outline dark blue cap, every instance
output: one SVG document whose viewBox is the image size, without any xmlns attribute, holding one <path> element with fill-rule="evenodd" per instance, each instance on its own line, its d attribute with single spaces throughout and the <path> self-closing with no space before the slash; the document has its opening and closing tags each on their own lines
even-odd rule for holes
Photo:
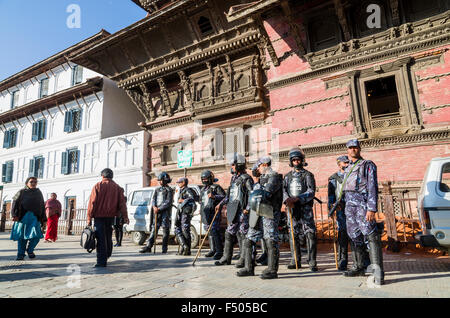
<svg viewBox="0 0 450 318">
<path fill-rule="evenodd" d="M 187 184 L 188 183 L 188 179 L 183 177 L 182 177 L 178 179 L 176 183 L 182 183 L 183 182 Z"/>
<path fill-rule="evenodd" d="M 346 144 L 347 149 L 348 148 L 352 147 L 356 147 L 361 148 L 360 145 L 359 141 L 356 139 L 351 139 L 353 140 L 349 140 Z"/>
<path fill-rule="evenodd" d="M 341 156 L 337 158 L 338 163 L 339 161 L 342 162 L 347 163 L 349 162 L 349 158 L 348 157 L 344 155 L 345 156 Z"/>
<path fill-rule="evenodd" d="M 269 156 L 266 156 L 259 158 L 257 162 L 258 166 L 262 164 L 271 164 L 271 158 Z"/>
</svg>

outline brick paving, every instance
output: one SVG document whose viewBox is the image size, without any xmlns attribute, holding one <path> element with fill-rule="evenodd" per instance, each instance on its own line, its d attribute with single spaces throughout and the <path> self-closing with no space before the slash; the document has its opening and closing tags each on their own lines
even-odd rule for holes
<svg viewBox="0 0 450 318">
<path fill-rule="evenodd" d="M 162 255 L 158 244 L 156 254 L 138 254 L 139 247 L 131 243 L 125 236 L 123 247 L 115 248 L 107 268 L 94 269 L 95 254 L 89 254 L 80 248 L 78 236 L 63 236 L 55 243 L 40 242 L 35 252 L 38 257 L 33 260 L 15 261 L 17 243 L 9 240 L 9 234 L 0 232 L 0 297 L 5 298 L 53 297 L 58 298 L 127 298 L 131 297 L 142 298 L 190 298 L 215 297 L 226 298 L 317 297 L 321 298 L 336 297 L 354 298 L 379 297 L 450 297 L 450 260 L 448 256 L 427 256 L 404 252 L 396 253 L 385 252 L 384 261 L 386 276 L 386 285 L 372 289 L 367 277 L 345 278 L 335 269 L 332 245 L 319 244 L 318 259 L 319 272 L 312 274 L 302 258 L 302 268 L 298 271 L 285 269 L 290 257 L 287 248 L 281 251 L 279 279 L 273 280 L 263 280 L 256 276 L 239 278 L 234 273 L 238 270 L 233 266 L 214 266 L 211 260 L 203 257 L 199 258 L 194 268 L 192 264 L 196 251 L 189 257 L 176 256 L 177 247 L 170 244 L 168 255 Z M 255 272 L 258 276 L 265 267 L 256 266 Z"/>
</svg>

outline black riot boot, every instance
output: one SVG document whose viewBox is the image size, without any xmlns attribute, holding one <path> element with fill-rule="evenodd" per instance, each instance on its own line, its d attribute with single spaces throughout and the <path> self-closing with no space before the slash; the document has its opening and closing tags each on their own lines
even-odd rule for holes
<svg viewBox="0 0 450 318">
<path fill-rule="evenodd" d="M 211 234 L 208 235 L 210 249 L 209 252 L 204 255 L 206 257 L 212 257 L 216 254 L 214 240 Z"/>
<path fill-rule="evenodd" d="M 225 232 L 225 240 L 224 253 L 221 259 L 215 262 L 215 265 L 219 266 L 224 265 L 230 265 L 233 251 L 234 236 L 227 232 Z"/>
<path fill-rule="evenodd" d="M 184 250 L 184 251 L 183 255 L 188 256 L 192 255 L 191 254 L 191 239 L 190 234 L 187 239 L 185 234 L 184 239 L 185 237 L 186 246 Z"/>
<path fill-rule="evenodd" d="M 153 246 L 154 236 L 152 236 L 154 235 L 150 236 L 148 242 L 146 246 L 144 246 L 140 251 L 139 249 L 139 253 L 151 253 L 152 248 Z"/>
<path fill-rule="evenodd" d="M 368 235 L 369 249 L 369 255 L 371 263 L 372 271 L 374 278 L 374 283 L 377 285 L 384 285 L 384 273 L 383 258 L 381 240 L 380 235 L 375 231 Z"/>
<path fill-rule="evenodd" d="M 256 263 L 258 264 L 267 266 L 267 248 L 264 240 L 261 240 L 261 248 L 263 253 L 256 259 Z"/>
<path fill-rule="evenodd" d="M 162 252 L 163 254 L 167 253 L 168 249 L 168 244 L 170 232 L 169 233 L 170 229 L 163 229 L 162 247 Z"/>
<path fill-rule="evenodd" d="M 244 243 L 245 239 L 244 235 L 238 232 L 237 234 L 239 245 L 240 252 L 239 254 L 240 256 L 235 266 L 237 268 L 243 268 L 245 264 L 245 256 L 243 252 L 244 248 Z"/>
<path fill-rule="evenodd" d="M 279 252 L 278 243 L 268 239 L 269 240 L 265 240 L 266 246 L 267 244 L 268 254 L 268 267 L 264 270 L 260 276 L 263 279 L 273 279 L 278 278 L 277 271 L 278 271 L 279 259 Z"/>
<path fill-rule="evenodd" d="M 220 233 L 217 233 L 213 235 L 213 238 L 215 250 L 216 253 L 215 254 L 213 257 L 214 260 L 218 260 L 222 258 L 223 254 L 223 246 Z"/>
<path fill-rule="evenodd" d="M 183 235 L 181 234 L 177 234 L 176 236 L 179 243 L 179 250 L 177 254 L 178 255 L 185 255 L 185 249 L 187 249 L 187 246 L 186 241 Z"/>
<path fill-rule="evenodd" d="M 248 239 L 245 239 L 243 243 L 243 249 L 241 252 L 241 256 L 243 253 L 244 257 L 244 261 L 245 267 L 240 270 L 235 274 L 240 277 L 247 276 L 254 276 L 254 271 L 255 263 L 253 255 L 254 249 L 254 245 L 255 247 L 256 243 Z"/>
<path fill-rule="evenodd" d="M 290 264 L 287 265 L 287 268 L 290 269 L 296 269 L 295 256 L 295 254 L 296 252 L 297 262 L 298 268 L 301 268 L 301 257 L 300 242 L 296 237 L 295 240 L 295 252 L 294 254 L 294 248 L 291 235 L 290 237 L 289 235 L 289 239 L 291 254 L 291 259 Z"/>
<path fill-rule="evenodd" d="M 238 260 L 240 258 L 240 254 L 241 248 L 239 239 L 239 235 L 238 233 L 235 237 L 234 241 L 233 242 L 233 247 L 235 243 L 238 243 L 238 248 L 239 246 L 238 253 L 232 256 L 232 260 Z"/>
<path fill-rule="evenodd" d="M 339 271 L 343 271 L 347 270 L 348 260 L 348 240 L 349 242 L 348 236 L 345 230 L 338 232 L 338 269 Z"/>
<path fill-rule="evenodd" d="M 363 245 L 357 245 L 351 240 L 350 239 L 350 244 L 352 252 L 353 264 L 352 268 L 351 269 L 344 272 L 343 275 L 347 277 L 364 276 L 365 272 L 363 262 L 365 246 Z"/>
<path fill-rule="evenodd" d="M 312 272 L 316 272 L 318 271 L 316 259 L 317 251 L 317 241 L 315 233 L 308 232 L 306 236 L 307 245 L 308 249 L 308 259 L 309 267 Z"/>
</svg>

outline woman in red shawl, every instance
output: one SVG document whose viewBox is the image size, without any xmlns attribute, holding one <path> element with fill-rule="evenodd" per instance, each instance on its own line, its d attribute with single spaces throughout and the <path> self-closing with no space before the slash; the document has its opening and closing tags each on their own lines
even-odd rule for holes
<svg viewBox="0 0 450 318">
<path fill-rule="evenodd" d="M 58 220 L 61 215 L 61 203 L 56 199 L 57 197 L 56 193 L 51 193 L 51 198 L 46 201 L 45 205 L 47 220 L 48 218 L 47 225 L 47 229 L 45 237 L 45 242 L 55 242 L 57 238 L 58 224 Z"/>
</svg>

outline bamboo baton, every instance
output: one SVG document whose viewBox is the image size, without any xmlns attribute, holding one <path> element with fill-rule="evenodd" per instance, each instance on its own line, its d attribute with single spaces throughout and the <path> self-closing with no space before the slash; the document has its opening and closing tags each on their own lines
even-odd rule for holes
<svg viewBox="0 0 450 318">
<path fill-rule="evenodd" d="M 154 254 L 156 254 L 156 246 L 157 230 L 157 214 L 154 210 L 155 217 L 154 230 Z"/>
<path fill-rule="evenodd" d="M 194 260 L 192 264 L 192 266 L 194 266 L 196 261 L 199 256 L 201 252 L 201 249 L 204 243 L 204 242 L 208 236 L 210 231 L 212 227 L 212 225 L 217 215 L 222 209 L 221 205 L 220 208 L 216 211 L 210 224 L 208 230 L 199 247 L 198 251 Z"/>
<path fill-rule="evenodd" d="M 298 269 L 297 256 L 295 243 L 293 227 L 292 211 L 290 207 L 288 207 L 288 211 L 290 223 L 291 233 L 292 245 L 293 243 L 294 256 L 296 268 L 297 271 Z"/>
<path fill-rule="evenodd" d="M 334 255 L 336 267 L 336 269 L 338 269 L 338 265 L 337 248 L 336 230 L 334 216 L 331 216 L 332 220 L 333 228 L 334 239 L 333 241 Z"/>
</svg>

